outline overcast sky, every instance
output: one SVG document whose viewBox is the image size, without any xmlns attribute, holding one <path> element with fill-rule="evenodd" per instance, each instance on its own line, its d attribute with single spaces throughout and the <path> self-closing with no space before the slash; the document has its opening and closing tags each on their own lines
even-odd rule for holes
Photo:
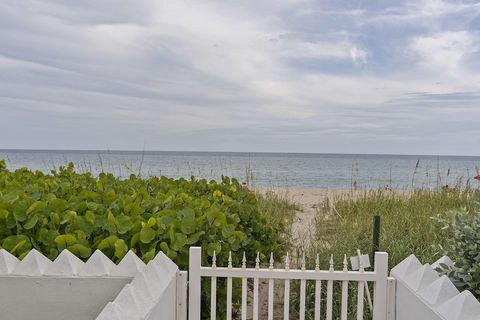
<svg viewBox="0 0 480 320">
<path fill-rule="evenodd" d="M 428 0 L 396 1 L 224 0 L 220 1 L 176 0 L 143 0 L 35 1 L 1 0 L 0 8 L 0 148 L 246 151 L 373 153 L 441 154 L 480 155 L 480 2 Z"/>
</svg>

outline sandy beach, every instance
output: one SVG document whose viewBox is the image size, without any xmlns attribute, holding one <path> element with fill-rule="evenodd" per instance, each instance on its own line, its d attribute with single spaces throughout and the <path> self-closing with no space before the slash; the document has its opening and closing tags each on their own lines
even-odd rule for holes
<svg viewBox="0 0 480 320">
<path fill-rule="evenodd" d="M 316 215 L 319 209 L 323 205 L 328 201 L 332 201 L 337 198 L 344 197 L 351 197 L 362 193 L 365 191 L 359 191 L 336 189 L 274 189 L 272 190 L 258 190 L 261 192 L 271 191 L 278 195 L 287 199 L 296 204 L 298 207 L 292 229 L 294 240 L 299 246 L 306 244 L 312 234 Z"/>
<path fill-rule="evenodd" d="M 358 189 L 360 190 L 344 189 L 276 189 L 266 190 L 264 189 L 260 192 L 265 192 L 270 191 L 295 203 L 298 207 L 292 228 L 292 232 L 294 237 L 294 241 L 297 245 L 302 246 L 306 245 L 311 238 L 312 232 L 314 233 L 315 217 L 323 205 L 327 203 L 333 204 L 337 198 L 355 198 L 374 190 Z M 405 194 L 406 191 L 389 191 L 385 190 L 384 192 L 399 194 Z"/>
</svg>

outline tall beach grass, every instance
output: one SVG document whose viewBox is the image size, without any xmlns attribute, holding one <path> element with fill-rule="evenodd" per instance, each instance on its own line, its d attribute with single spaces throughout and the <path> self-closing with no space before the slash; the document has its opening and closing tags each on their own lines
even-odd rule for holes
<svg viewBox="0 0 480 320">
<path fill-rule="evenodd" d="M 381 218 L 380 243 L 380 250 L 389 252 L 389 267 L 393 267 L 409 255 L 414 254 L 423 262 L 433 262 L 443 254 L 432 245 L 444 243 L 445 235 L 431 218 L 439 214 L 446 215 L 449 211 L 465 207 L 470 208 L 474 206 L 473 189 L 454 189 L 420 190 L 401 192 L 379 190 L 375 191 L 365 191 L 355 196 L 346 196 L 323 203 L 316 217 L 316 232 L 312 244 L 311 250 L 333 255 L 339 258 L 345 254 L 355 254 L 355 250 L 359 249 L 366 254 L 372 252 L 373 217 L 378 214 Z"/>
</svg>

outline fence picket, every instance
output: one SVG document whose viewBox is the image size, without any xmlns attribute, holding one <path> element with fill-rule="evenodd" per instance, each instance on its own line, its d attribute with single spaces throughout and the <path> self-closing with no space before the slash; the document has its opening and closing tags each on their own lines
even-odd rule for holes
<svg viewBox="0 0 480 320">
<path fill-rule="evenodd" d="M 321 280 L 316 280 L 315 285 L 315 295 L 314 316 L 314 320 L 320 320 L 321 308 Z M 315 263 L 315 271 L 319 271 L 320 269 L 320 264 L 319 255 L 317 252 Z"/>
<path fill-rule="evenodd" d="M 301 320 L 305 320 L 305 303 L 306 305 L 305 298 L 306 284 L 306 280 L 301 280 L 300 285 L 300 310 L 299 319 Z"/>
<path fill-rule="evenodd" d="M 259 299 L 258 295 L 259 287 L 259 280 L 258 278 L 254 278 L 254 283 L 253 302 L 253 320 L 257 320 L 259 319 L 258 316 L 259 312 L 258 308 L 259 304 Z"/>
<path fill-rule="evenodd" d="M 386 318 L 387 314 L 387 293 L 388 271 L 388 254 L 384 252 L 375 252 L 375 261 L 374 268 L 377 278 L 375 282 L 374 293 L 374 301 L 373 316 L 373 320 L 382 320 Z"/>
<path fill-rule="evenodd" d="M 358 282 L 357 302 L 357 320 L 363 320 L 364 308 L 364 283 L 362 282 Z"/>
<path fill-rule="evenodd" d="M 342 292 L 341 313 L 341 320 L 347 320 L 348 304 L 348 281 L 342 281 Z M 348 272 L 348 263 L 346 255 L 344 255 L 343 268 L 343 272 Z"/>
<path fill-rule="evenodd" d="M 364 289 L 365 287 L 364 282 L 358 282 L 357 302 L 357 320 L 363 320 L 364 312 Z M 362 263 L 361 259 L 359 259 L 359 272 L 362 273 L 364 272 L 364 267 Z"/>
<path fill-rule="evenodd" d="M 216 290 L 217 284 L 216 277 L 212 277 L 211 280 L 211 307 L 210 305 L 211 313 L 211 320 L 216 320 Z"/>
<path fill-rule="evenodd" d="M 306 280 L 301 280 L 300 285 L 300 310 L 299 319 L 301 320 L 305 320 L 305 308 L 306 300 L 305 302 L 306 286 Z M 302 256 L 301 269 L 303 271 L 305 271 L 306 267 L 305 257 L 305 253 L 303 252 Z"/>
<path fill-rule="evenodd" d="M 274 295 L 273 297 L 274 289 L 274 281 L 273 279 L 269 279 L 268 282 L 268 320 L 273 320 L 273 309 Z"/>
<path fill-rule="evenodd" d="M 326 318 L 328 320 L 332 320 L 333 312 L 333 282 L 332 280 L 328 280 L 327 285 L 327 308 L 326 313 L 327 311 Z M 334 268 L 333 253 L 330 258 L 329 265 L 330 263 L 329 272 L 334 272 Z"/>
<path fill-rule="evenodd" d="M 195 247 L 190 247 L 189 264 L 189 303 L 189 310 L 188 314 L 189 320 L 200 320 L 201 310 L 201 248 Z"/>
<path fill-rule="evenodd" d="M 285 320 L 289 320 L 289 315 L 290 293 L 290 280 L 286 279 L 288 280 L 285 280 L 284 297 L 284 318 Z"/>
<path fill-rule="evenodd" d="M 258 277 L 255 277 L 254 280 L 253 300 L 253 320 L 258 320 L 259 310 L 258 311 L 259 301 L 259 281 Z M 259 265 L 260 261 L 259 257 L 259 253 L 257 251 L 255 270 L 259 270 Z"/>
<path fill-rule="evenodd" d="M 314 320 L 320 320 L 321 308 L 321 281 L 319 280 L 317 280 L 315 284 L 315 299 Z"/>
<path fill-rule="evenodd" d="M 216 298 L 217 278 L 215 277 L 211 277 L 211 307 L 210 305 L 211 320 L 216 320 Z M 214 249 L 212 260 L 212 269 L 216 269 L 216 252 Z"/>
<path fill-rule="evenodd" d="M 227 295 L 226 318 L 227 320 L 231 320 L 232 316 L 232 277 L 227 277 Z M 228 265 L 228 269 L 232 270 L 232 260 L 231 251 L 229 252 Z"/>
<path fill-rule="evenodd" d="M 290 292 L 290 280 L 286 279 L 284 283 L 284 320 L 289 320 L 289 316 Z M 290 263 L 289 254 L 288 251 L 285 260 L 285 271 L 289 271 L 290 267 Z"/>
<path fill-rule="evenodd" d="M 247 278 L 243 277 L 242 278 L 242 301 L 241 314 L 242 320 L 246 320 L 247 318 Z M 242 261 L 242 269 L 245 270 L 246 268 L 246 256 L 244 251 Z"/>
<path fill-rule="evenodd" d="M 341 320 L 347 320 L 348 304 L 348 281 L 342 281 L 342 294 L 341 313 Z"/>
<path fill-rule="evenodd" d="M 232 279 L 233 278 L 229 277 L 227 279 L 227 299 L 226 318 L 227 320 L 231 320 L 232 318 Z"/>
<path fill-rule="evenodd" d="M 269 278 L 268 283 L 268 320 L 273 320 L 273 309 L 274 295 L 273 297 L 274 291 L 274 280 Z M 273 272 L 274 264 L 273 253 L 271 253 L 270 257 L 270 261 L 269 270 Z"/>
<path fill-rule="evenodd" d="M 326 318 L 328 320 L 332 320 L 333 310 L 333 282 L 332 280 L 328 280 L 327 285 L 327 300 L 326 313 L 327 311 Z"/>
</svg>

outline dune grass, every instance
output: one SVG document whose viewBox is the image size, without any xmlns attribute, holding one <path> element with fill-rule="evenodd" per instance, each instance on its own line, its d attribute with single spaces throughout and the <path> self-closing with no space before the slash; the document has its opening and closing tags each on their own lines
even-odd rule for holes
<svg viewBox="0 0 480 320">
<path fill-rule="evenodd" d="M 277 237 L 284 237 L 290 245 L 293 237 L 291 227 L 297 211 L 299 208 L 297 204 L 292 202 L 284 195 L 276 193 L 272 191 L 254 191 L 257 198 L 257 204 L 259 211 L 270 218 L 270 222 L 277 227 L 278 232 Z"/>
<path fill-rule="evenodd" d="M 314 266 L 314 258 L 316 253 L 320 253 L 321 269 L 328 270 L 330 254 L 334 256 L 335 266 L 337 270 L 342 268 L 343 255 L 352 256 L 356 254 L 356 250 L 360 249 L 364 253 L 372 254 L 373 217 L 378 214 L 381 218 L 380 250 L 388 252 L 389 256 L 389 268 L 391 268 L 413 253 L 424 263 L 432 263 L 443 254 L 434 248 L 436 244 L 444 244 L 448 238 L 448 233 L 441 231 L 441 227 L 430 218 L 437 215 L 444 216 L 448 215 L 449 211 L 464 207 L 469 208 L 474 206 L 474 192 L 470 190 L 447 189 L 449 190 L 417 190 L 409 192 L 373 191 L 364 191 L 347 194 L 332 201 L 326 201 L 318 211 L 315 228 L 316 233 L 307 250 L 307 265 L 311 270 Z M 310 280 L 307 284 L 307 302 L 306 319 L 313 319 L 314 283 Z M 350 284 L 349 306 L 348 319 L 356 319 L 356 284 Z M 291 319 L 298 319 L 299 283 L 293 283 L 291 314 Z M 340 290 L 334 290 L 334 319 L 339 318 L 340 302 Z M 366 307 L 365 312 L 368 319 L 370 310 Z M 323 310 L 325 310 L 325 301 L 323 301 Z"/>
<path fill-rule="evenodd" d="M 324 203 L 316 219 L 316 235 L 313 241 L 311 250 L 334 255 L 337 259 L 341 259 L 343 254 L 354 255 L 356 249 L 360 249 L 363 253 L 372 253 L 373 217 L 379 214 L 381 218 L 380 249 L 389 253 L 389 268 L 393 267 L 413 252 L 424 263 L 433 262 L 443 254 L 433 247 L 437 244 L 443 244 L 447 236 L 431 218 L 437 215 L 447 215 L 449 211 L 465 207 L 470 208 L 474 206 L 473 190 L 447 189 L 449 190 L 417 190 L 410 192 L 374 191 L 367 191 L 356 197 L 343 197 L 331 202 Z"/>
</svg>

